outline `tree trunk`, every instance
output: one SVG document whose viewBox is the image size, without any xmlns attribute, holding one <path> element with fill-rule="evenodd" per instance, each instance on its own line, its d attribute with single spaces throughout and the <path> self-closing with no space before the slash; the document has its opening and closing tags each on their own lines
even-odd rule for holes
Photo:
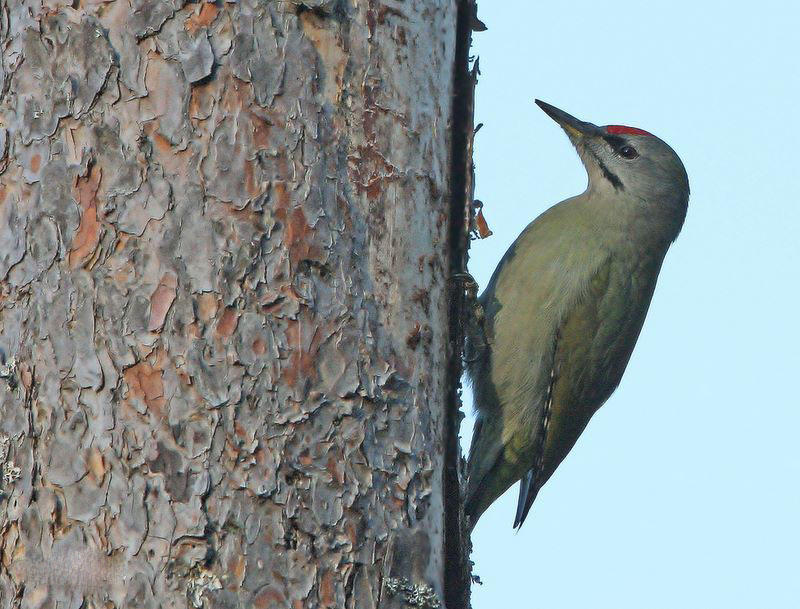
<svg viewBox="0 0 800 609">
<path fill-rule="evenodd" d="M 472 3 L 465 0 L 312 0 L 188 3 L 184 0 L 8 0 L 1 2 L 2 96 L 0 103 L 0 383 L 7 385 L 0 398 L 0 549 L 0 607 L 238 607 L 436 607 L 447 591 L 449 609 L 467 606 L 468 573 L 461 536 L 457 443 L 460 292 L 448 278 L 464 264 L 468 196 L 471 82 L 466 71 Z"/>
</svg>

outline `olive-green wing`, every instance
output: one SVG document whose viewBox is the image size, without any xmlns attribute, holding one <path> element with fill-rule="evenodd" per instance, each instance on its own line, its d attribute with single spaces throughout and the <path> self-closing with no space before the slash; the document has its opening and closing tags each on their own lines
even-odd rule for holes
<svg viewBox="0 0 800 609">
<path fill-rule="evenodd" d="M 634 264 L 623 264 L 612 256 L 602 265 L 592 279 L 585 295 L 564 318 L 556 337 L 551 393 L 543 420 L 541 453 L 531 469 L 522 479 L 514 527 L 521 526 L 540 488 L 549 478 L 571 449 L 595 412 L 604 403 L 619 384 L 641 330 L 652 297 L 663 256 L 636 257 Z"/>
</svg>

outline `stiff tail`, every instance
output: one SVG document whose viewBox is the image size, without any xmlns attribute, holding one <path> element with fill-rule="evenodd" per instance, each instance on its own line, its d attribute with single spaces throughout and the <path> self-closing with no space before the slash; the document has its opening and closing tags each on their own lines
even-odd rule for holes
<svg viewBox="0 0 800 609">
<path fill-rule="evenodd" d="M 517 509 L 513 527 L 518 530 L 523 524 L 538 493 L 540 487 L 537 483 L 534 468 L 531 468 L 520 481 L 520 488 Z"/>
<path fill-rule="evenodd" d="M 479 415 L 475 424 L 467 468 L 467 490 L 465 500 L 465 514 L 470 518 L 470 530 L 474 527 L 482 513 L 487 509 L 495 497 L 491 495 L 490 487 L 495 476 L 495 471 L 502 460 L 503 448 L 496 425 L 492 419 L 486 419 Z"/>
<path fill-rule="evenodd" d="M 487 508 L 522 476 L 520 497 L 514 527 L 520 526 L 524 520 L 538 491 L 538 484 L 532 472 L 524 470 L 522 462 L 516 458 L 513 452 L 509 454 L 508 447 L 503 444 L 501 434 L 502 419 L 498 417 L 479 417 L 475 427 L 468 463 L 468 481 L 465 502 L 465 512 L 470 518 L 470 528 L 474 527 L 481 515 Z"/>
</svg>

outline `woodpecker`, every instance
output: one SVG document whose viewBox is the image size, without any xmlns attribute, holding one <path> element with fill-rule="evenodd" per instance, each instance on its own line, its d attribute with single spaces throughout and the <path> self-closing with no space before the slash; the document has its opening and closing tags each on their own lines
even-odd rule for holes
<svg viewBox="0 0 800 609">
<path fill-rule="evenodd" d="M 536 104 L 562 127 L 576 149 L 589 177 L 586 192 L 554 205 L 529 224 L 505 254 L 477 302 L 482 314 L 482 331 L 469 337 L 467 371 L 473 386 L 477 418 L 469 454 L 465 511 L 473 527 L 482 513 L 515 482 L 521 481 L 514 527 L 521 527 L 539 490 L 569 452 L 591 418 L 619 384 L 643 324 L 665 254 L 683 226 L 689 198 L 688 176 L 679 157 L 664 141 L 641 129 L 618 125 L 598 126 L 580 120 L 538 99 Z"/>
</svg>

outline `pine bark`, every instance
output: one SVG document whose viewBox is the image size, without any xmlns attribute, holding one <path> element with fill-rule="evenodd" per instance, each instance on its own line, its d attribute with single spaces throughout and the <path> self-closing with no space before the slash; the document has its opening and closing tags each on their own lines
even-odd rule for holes
<svg viewBox="0 0 800 609">
<path fill-rule="evenodd" d="M 467 188 L 453 173 L 469 168 L 453 130 L 472 129 L 453 100 L 466 69 L 464 3 L 453 0 L 309 0 L 188 3 L 184 0 L 17 0 L 0 2 L 0 46 L 2 50 L 0 160 L 0 599 L 1 607 L 121 607 L 436 607 L 450 585 L 451 607 L 466 606 L 462 528 L 452 524 L 445 544 L 446 508 L 458 523 L 457 393 L 460 364 L 451 275 L 464 264 Z"/>
</svg>

